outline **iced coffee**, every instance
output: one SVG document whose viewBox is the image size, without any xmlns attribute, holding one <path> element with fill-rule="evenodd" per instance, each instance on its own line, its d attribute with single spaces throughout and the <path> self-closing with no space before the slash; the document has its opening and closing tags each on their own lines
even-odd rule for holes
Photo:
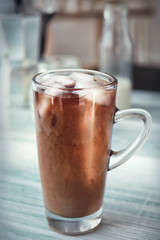
<svg viewBox="0 0 160 240">
<path fill-rule="evenodd" d="M 90 70 L 78 69 L 71 69 L 67 70 L 63 69 L 38 74 L 33 77 L 33 86 L 37 140 L 40 173 L 46 214 L 49 226 L 55 231 L 69 235 L 76 235 L 85 233 L 93 230 L 99 225 L 102 219 L 102 209 L 107 170 L 111 170 L 119 166 L 130 158 L 141 147 L 148 137 L 151 127 L 151 117 L 149 113 L 142 109 L 126 109 L 115 112 L 115 99 L 117 84 L 117 80 L 112 76 L 108 74 Z M 126 148 L 118 150 L 119 152 L 111 151 L 111 139 L 113 122 L 115 123 L 128 118 L 141 120 L 143 124 L 142 130 L 135 140 L 129 144 Z M 110 165 L 109 158 L 112 158 Z"/>
<path fill-rule="evenodd" d="M 115 95 L 116 89 L 109 80 L 104 79 L 98 76 L 80 72 L 66 72 L 62 72 L 43 75 L 43 79 L 39 74 L 37 87 L 34 87 L 34 95 L 36 126 L 38 150 L 39 164 L 42 187 L 45 206 L 48 211 L 56 215 L 68 218 L 78 218 L 90 215 L 98 211 L 102 206 L 106 176 L 110 151 L 113 117 L 114 119 L 115 99 Z"/>
</svg>

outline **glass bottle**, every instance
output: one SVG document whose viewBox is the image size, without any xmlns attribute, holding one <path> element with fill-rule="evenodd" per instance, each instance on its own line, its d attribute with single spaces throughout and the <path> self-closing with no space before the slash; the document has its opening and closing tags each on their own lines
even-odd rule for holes
<svg viewBox="0 0 160 240">
<path fill-rule="evenodd" d="M 111 74 L 115 76 L 118 80 L 117 98 L 116 103 L 117 107 L 121 109 L 129 108 L 130 104 L 130 98 L 132 86 L 132 44 L 128 28 L 128 10 L 126 4 L 122 2 L 113 2 L 109 3 L 106 3 L 104 9 L 104 19 L 102 32 L 100 44 L 99 49 L 99 67 L 100 71 L 106 72 Z"/>
</svg>

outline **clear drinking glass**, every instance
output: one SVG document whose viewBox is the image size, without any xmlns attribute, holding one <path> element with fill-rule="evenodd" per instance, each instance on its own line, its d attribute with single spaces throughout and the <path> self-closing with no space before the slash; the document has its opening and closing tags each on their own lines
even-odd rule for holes
<svg viewBox="0 0 160 240">
<path fill-rule="evenodd" d="M 4 32 L 5 32 L 8 49 L 10 63 L 13 68 L 28 67 L 32 67 L 36 65 L 39 57 L 39 50 L 40 26 L 41 22 L 40 15 L 36 14 L 0 14 L 0 18 L 2 22 L 4 28 Z"/>
<path fill-rule="evenodd" d="M 102 217 L 103 201 L 107 170 L 110 170 L 120 165 L 133 155 L 142 145 L 149 135 L 151 124 L 151 117 L 147 111 L 140 109 L 131 109 L 118 111 L 115 105 L 117 81 L 113 76 L 96 71 L 75 69 L 68 69 L 64 70 L 57 70 L 38 74 L 33 77 L 33 88 L 37 141 L 40 173 L 46 214 L 49 226 L 54 230 L 64 234 L 73 235 L 81 234 L 92 230 L 100 224 Z M 137 118 L 142 120 L 144 124 L 140 133 L 136 140 L 126 148 L 117 152 L 111 150 L 111 143 L 113 123 L 126 118 Z M 111 165 L 110 161 L 113 157 L 117 162 Z"/>
<path fill-rule="evenodd" d="M 36 74 L 36 69 L 39 56 L 40 48 L 40 36 L 41 18 L 39 14 L 26 14 L 0 14 L 0 20 L 2 23 L 3 28 L 6 39 L 8 53 L 8 57 L 10 68 L 10 80 L 9 78 L 10 84 L 10 105 L 15 106 L 28 106 L 29 91 L 31 83 L 30 79 L 31 79 L 34 74 Z"/>
</svg>

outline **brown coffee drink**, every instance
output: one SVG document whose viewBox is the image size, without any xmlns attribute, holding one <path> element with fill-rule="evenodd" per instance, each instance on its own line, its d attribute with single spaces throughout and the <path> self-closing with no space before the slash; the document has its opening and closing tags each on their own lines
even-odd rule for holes
<svg viewBox="0 0 160 240">
<path fill-rule="evenodd" d="M 112 131 L 112 124 L 114 116 L 115 93 L 116 89 L 112 88 L 108 88 L 109 82 L 99 79 L 88 74 L 74 72 L 68 76 L 61 75 L 48 77 L 40 84 L 48 87 L 34 91 L 37 137 L 39 161 L 40 172 L 45 206 L 53 214 L 69 218 L 77 218 L 87 216 L 97 211 L 101 208 L 103 199 L 105 183 L 109 157 Z"/>
</svg>

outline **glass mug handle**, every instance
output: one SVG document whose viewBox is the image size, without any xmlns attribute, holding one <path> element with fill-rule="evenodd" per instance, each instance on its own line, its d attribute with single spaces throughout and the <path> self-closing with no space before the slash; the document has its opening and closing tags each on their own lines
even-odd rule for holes
<svg viewBox="0 0 160 240">
<path fill-rule="evenodd" d="M 118 122 L 124 119 L 133 118 L 140 119 L 142 120 L 144 124 L 142 129 L 140 133 L 136 139 L 129 145 L 125 148 L 121 150 L 116 152 L 116 151 L 111 150 L 111 160 L 116 160 L 116 163 L 109 165 L 108 170 L 109 171 L 119 166 L 126 161 L 135 154 L 138 149 L 142 146 L 147 139 L 151 129 L 151 125 L 152 121 L 150 114 L 146 111 L 142 109 L 132 109 L 120 110 L 116 109 L 115 117 L 114 119 L 114 123 Z"/>
</svg>

